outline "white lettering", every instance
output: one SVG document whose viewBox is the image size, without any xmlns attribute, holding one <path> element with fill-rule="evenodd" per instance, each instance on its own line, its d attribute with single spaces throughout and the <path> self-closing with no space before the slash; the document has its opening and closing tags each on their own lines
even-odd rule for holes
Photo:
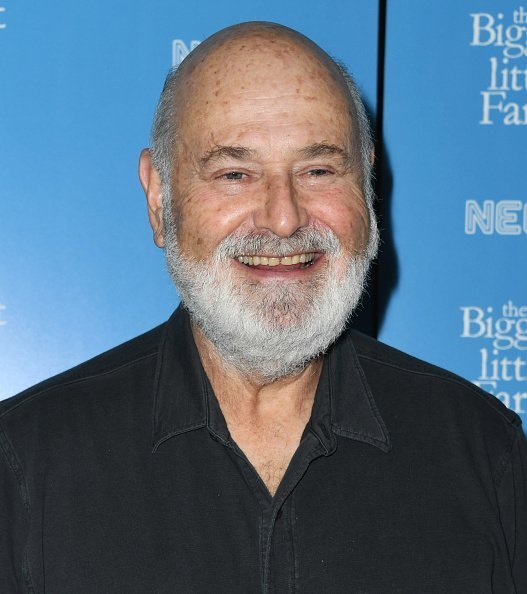
<svg viewBox="0 0 527 594">
<path fill-rule="evenodd" d="M 527 33 L 527 27 L 515 23 L 505 27 L 503 23 L 497 23 L 497 21 L 491 14 L 485 13 L 474 13 L 470 15 L 473 21 L 471 46 L 488 47 L 486 46 L 504 47 L 503 55 L 509 59 L 516 59 L 521 57 L 527 55 L 527 50 L 525 43 L 521 43 L 522 39 Z M 503 13 L 497 13 L 497 19 L 501 21 L 504 17 Z"/>
<path fill-rule="evenodd" d="M 501 113 L 503 110 L 503 103 L 500 99 L 496 104 L 491 103 L 491 97 L 498 95 L 503 99 L 507 98 L 506 97 L 506 93 L 503 91 L 481 91 L 481 95 L 483 96 L 483 114 L 482 118 L 479 123 L 482 125 L 492 125 L 494 122 L 491 120 L 490 115 L 491 110 L 496 110 Z"/>
<path fill-rule="evenodd" d="M 465 234 L 476 234 L 476 224 L 482 233 L 488 235 L 492 234 L 494 227 L 494 202 L 490 200 L 485 200 L 483 203 L 483 209 L 481 209 L 478 203 L 474 200 L 466 200 L 465 217 Z"/>
<path fill-rule="evenodd" d="M 471 13 L 472 27 L 470 45 L 474 47 L 485 48 L 495 48 L 500 54 L 489 56 L 490 78 L 488 86 L 481 90 L 481 113 L 479 124 L 485 126 L 491 126 L 495 124 L 501 124 L 505 126 L 527 126 L 527 106 L 524 93 L 527 89 L 527 69 L 521 60 L 527 56 L 527 11 L 521 6 L 515 10 L 512 10 L 507 24 L 503 11 L 493 14 L 485 12 Z"/>
<path fill-rule="evenodd" d="M 478 380 L 473 382 L 474 384 L 490 393 L 500 400 L 506 406 L 518 414 L 525 414 L 527 411 L 522 404 L 527 403 L 527 392 L 517 392 L 511 395 L 509 392 L 502 390 L 496 392 L 498 383 L 495 381 L 482 381 Z"/>
<path fill-rule="evenodd" d="M 468 306 L 466 307 L 461 307 L 463 314 L 463 329 L 461 337 L 466 338 L 478 338 L 484 336 L 487 329 L 483 320 L 485 312 L 482 308 L 475 306 Z"/>
<path fill-rule="evenodd" d="M 527 401 L 527 393 L 522 393 L 518 392 L 513 395 L 513 398 L 515 405 L 513 410 L 517 413 L 526 413 L 527 411 L 527 410 L 523 408 L 522 403 L 523 405 L 523 402 Z"/>
<path fill-rule="evenodd" d="M 478 348 L 480 364 L 478 377 L 472 382 L 496 397 L 512 410 L 519 414 L 527 414 L 527 393 L 524 387 L 527 381 L 527 358 L 524 354 L 527 350 L 527 305 L 517 305 L 510 299 L 498 307 L 464 306 L 460 308 L 463 313 L 463 326 L 461 337 L 488 341 L 486 347 Z"/>
<path fill-rule="evenodd" d="M 527 234 L 527 202 L 523 203 L 519 200 L 502 200 L 498 201 L 488 200 L 484 200 L 482 206 L 475 200 L 471 199 L 466 201 L 465 208 L 465 233 L 468 235 L 474 235 L 478 231 L 486 235 L 498 234 L 499 235 L 514 235 Z"/>
<path fill-rule="evenodd" d="M 473 35 L 470 45 L 475 46 L 486 46 L 494 44 L 496 37 L 496 32 L 493 27 L 495 20 L 489 13 L 473 13 L 469 15 L 473 18 Z M 482 33 L 484 38 L 482 40 Z"/>
<path fill-rule="evenodd" d="M 522 69 L 515 65 L 511 67 L 507 66 L 508 59 L 503 58 L 501 68 L 496 57 L 489 58 L 490 68 L 490 83 L 487 89 L 489 91 L 510 91 L 519 92 L 527 89 L 527 68 Z"/>
<path fill-rule="evenodd" d="M 527 10 L 525 10 L 521 5 L 519 8 L 513 11 L 513 19 L 514 23 L 519 24 L 527 24 Z"/>
<path fill-rule="evenodd" d="M 182 39 L 174 39 L 172 43 L 172 67 L 178 67 L 187 55 L 200 44 L 200 40 L 192 40 L 190 43 L 190 48 Z"/>
<path fill-rule="evenodd" d="M 505 200 L 497 202 L 496 206 L 496 233 L 503 235 L 518 235 L 521 233 L 521 229 L 520 225 L 516 224 L 518 220 L 518 215 L 516 211 L 520 211 L 522 206 L 521 202 L 517 200 Z"/>
</svg>

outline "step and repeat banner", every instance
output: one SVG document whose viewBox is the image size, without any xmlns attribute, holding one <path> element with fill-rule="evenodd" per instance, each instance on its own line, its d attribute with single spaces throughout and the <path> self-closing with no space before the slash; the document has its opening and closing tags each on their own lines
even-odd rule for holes
<svg viewBox="0 0 527 594">
<path fill-rule="evenodd" d="M 436 2 L 388 1 L 384 87 L 384 134 L 388 172 L 383 178 L 383 213 L 390 227 L 387 240 L 390 250 L 378 267 L 381 294 L 379 339 L 461 374 L 498 398 L 527 421 L 527 97 L 527 3 L 508 0 L 483 0 Z"/>
<path fill-rule="evenodd" d="M 376 112 L 379 3 L 375 0 L 333 1 L 322 10 L 315 0 L 248 2 L 230 0 L 227 8 L 209 0 L 202 2 L 93 0 L 89 3 L 0 0 L 0 164 L 1 172 L 0 261 L 0 399 L 128 339 L 165 320 L 179 301 L 164 269 L 163 255 L 153 246 L 142 193 L 136 175 L 138 153 L 148 142 L 151 118 L 166 72 L 206 37 L 220 28 L 245 20 L 273 20 L 298 29 L 351 67 L 373 116 Z M 458 373 L 495 395 L 527 421 L 527 203 L 525 174 L 527 152 L 527 4 L 505 0 L 484 0 L 431 2 L 387 0 L 382 114 L 384 144 L 378 180 L 384 249 L 376 268 L 375 325 L 379 339 Z"/>
<path fill-rule="evenodd" d="M 0 0 L 0 198 L 0 398 L 6 397 L 139 334 L 164 321 L 179 302 L 165 269 L 163 255 L 152 243 L 144 197 L 136 175 L 139 151 L 148 144 L 152 115 L 168 69 L 178 64 L 199 42 L 217 30 L 240 21 L 255 20 L 276 21 L 303 32 L 336 57 L 349 64 L 373 112 L 375 108 L 377 72 L 378 16 L 376 0 L 341 0 L 324 9 L 316 0 L 278 0 L 185 2 L 177 0 L 92 0 L 88 2 L 66 2 L 62 0 Z"/>
</svg>

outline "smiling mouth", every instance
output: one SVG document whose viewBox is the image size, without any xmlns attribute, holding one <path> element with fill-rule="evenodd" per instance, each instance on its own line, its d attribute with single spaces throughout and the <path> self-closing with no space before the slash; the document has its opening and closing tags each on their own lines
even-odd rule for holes
<svg viewBox="0 0 527 594">
<path fill-rule="evenodd" d="M 305 268 L 313 264 L 315 257 L 315 253 L 304 253 L 302 254 L 296 254 L 291 256 L 279 257 L 272 257 L 252 255 L 243 255 L 236 257 L 239 262 L 248 266 L 266 266 L 270 267 L 279 266 L 295 266 L 298 268 Z"/>
</svg>

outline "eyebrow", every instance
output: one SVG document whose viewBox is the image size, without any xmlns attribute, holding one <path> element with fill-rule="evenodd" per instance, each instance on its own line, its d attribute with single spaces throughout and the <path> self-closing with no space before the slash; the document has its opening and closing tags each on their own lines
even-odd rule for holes
<svg viewBox="0 0 527 594">
<path fill-rule="evenodd" d="M 308 159 L 323 156 L 336 156 L 342 158 L 343 161 L 350 162 L 350 156 L 347 151 L 338 145 L 323 142 L 321 143 L 315 143 L 302 148 L 299 152 L 303 157 Z"/>
<path fill-rule="evenodd" d="M 252 150 L 246 147 L 240 146 L 216 145 L 202 156 L 199 160 L 201 167 L 204 167 L 210 163 L 216 161 L 227 158 L 239 160 L 246 160 L 255 156 L 255 151 Z"/>
<path fill-rule="evenodd" d="M 216 145 L 205 153 L 199 160 L 200 165 L 202 168 L 213 162 L 229 158 L 241 161 L 253 158 L 257 155 L 257 152 L 246 147 L 229 145 Z M 323 142 L 312 144 L 302 148 L 298 152 L 302 157 L 308 159 L 323 156 L 336 156 L 341 158 L 344 162 L 349 163 L 351 160 L 349 153 L 344 149 L 338 145 Z"/>
</svg>

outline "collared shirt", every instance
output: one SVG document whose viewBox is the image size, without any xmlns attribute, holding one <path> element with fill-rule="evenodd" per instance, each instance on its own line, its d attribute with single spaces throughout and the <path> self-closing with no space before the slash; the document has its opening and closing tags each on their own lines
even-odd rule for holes
<svg viewBox="0 0 527 594">
<path fill-rule="evenodd" d="M 526 445 L 518 417 L 490 396 L 457 377 L 394 350 L 358 333 L 346 332 L 326 355 L 311 418 L 274 498 L 231 437 L 196 350 L 187 314 L 180 308 L 166 324 L 130 342 L 0 404 L 0 592 L 100 593 L 272 593 L 505 593 L 527 593 L 527 528 Z"/>
</svg>

